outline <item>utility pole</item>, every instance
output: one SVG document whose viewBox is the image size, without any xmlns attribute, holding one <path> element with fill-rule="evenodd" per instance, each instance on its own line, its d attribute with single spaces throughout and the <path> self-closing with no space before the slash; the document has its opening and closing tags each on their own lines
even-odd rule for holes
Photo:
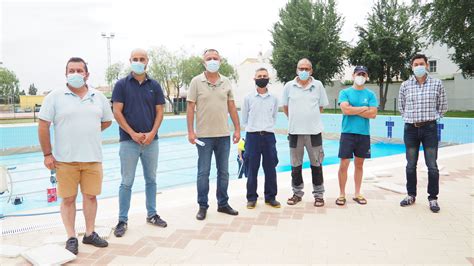
<svg viewBox="0 0 474 266">
<path fill-rule="evenodd" d="M 111 53 L 110 40 L 114 38 L 115 37 L 115 33 L 112 32 L 108 33 L 103 32 L 102 31 L 101 36 L 107 40 L 107 69 L 109 69 L 111 65 Z M 113 84 L 108 84 L 110 88 L 110 90 L 112 90 L 111 85 Z"/>
</svg>

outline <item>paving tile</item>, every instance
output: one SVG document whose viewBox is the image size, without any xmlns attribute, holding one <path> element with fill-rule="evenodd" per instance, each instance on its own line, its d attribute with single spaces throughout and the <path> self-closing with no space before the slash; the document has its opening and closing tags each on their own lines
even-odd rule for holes
<svg viewBox="0 0 474 266">
<path fill-rule="evenodd" d="M 472 184 L 474 168 L 468 167 L 465 162 L 474 160 L 474 154 L 459 157 L 448 147 L 453 154 L 445 158 L 446 151 L 440 150 L 440 162 L 452 175 L 442 177 L 440 200 L 442 211 L 436 215 L 429 211 L 426 196 L 426 173 L 420 172 L 418 187 L 420 195 L 415 205 L 405 208 L 398 207 L 403 196 L 376 188 L 372 183 L 363 183 L 363 192 L 370 202 L 364 207 L 349 200 L 343 208 L 333 203 L 338 193 L 337 179 L 326 178 L 326 205 L 322 208 L 314 208 L 310 193 L 310 186 L 305 191 L 307 195 L 299 205 L 289 206 L 284 203 L 280 209 L 269 208 L 259 201 L 256 209 L 246 210 L 245 182 L 232 181 L 229 191 L 232 206 L 241 210 L 239 216 L 231 216 L 209 211 L 207 220 L 197 222 L 194 217 L 196 211 L 194 187 L 181 187 L 160 194 L 160 202 L 171 202 L 165 206 L 160 206 L 160 213 L 169 223 L 168 228 L 158 228 L 147 225 L 144 220 L 145 212 L 142 207 L 131 209 L 128 232 L 123 238 L 109 237 L 110 247 L 102 249 L 80 244 L 80 255 L 73 264 L 87 265 L 98 264 L 200 264 L 263 264 L 345 264 L 450 264 L 473 265 L 473 247 Z M 62 233 L 65 229 L 59 228 L 0 238 L 2 243 L 27 245 L 31 246 L 40 245 L 45 237 Z M 390 158 L 378 158 L 367 162 L 365 167 L 374 169 L 383 165 L 391 166 L 395 160 L 401 160 L 400 166 L 393 168 L 394 176 L 382 180 L 404 186 L 404 156 L 395 156 Z M 98 215 L 98 224 L 115 224 L 115 214 L 110 211 L 118 209 L 116 199 L 101 199 Z M 279 195 L 291 196 L 290 173 L 279 173 L 279 182 L 284 182 L 279 187 Z M 25 260 L 21 258 L 10 259 L 0 258 L 0 264 L 24 264 Z M 144 193 L 139 193 L 134 196 L 134 204 L 141 207 L 145 201 Z M 325 168 L 326 177 L 337 176 L 337 166 L 329 166 Z M 0 226 L 24 222 L 19 219 L 0 221 Z M 43 222 L 45 217 L 31 217 L 31 223 Z M 175 205 L 176 195 L 180 195 L 179 204 Z M 211 196 L 210 205 L 217 206 Z M 354 187 L 351 179 L 347 188 Z M 101 217 L 101 213 L 106 213 L 106 217 Z M 54 219 L 61 220 L 57 214 Z"/>
<path fill-rule="evenodd" d="M 95 262 L 91 264 L 93 265 L 105 265 L 110 263 L 116 256 L 117 255 L 109 255 L 107 254 L 105 255 L 99 259 L 95 261 Z"/>
</svg>

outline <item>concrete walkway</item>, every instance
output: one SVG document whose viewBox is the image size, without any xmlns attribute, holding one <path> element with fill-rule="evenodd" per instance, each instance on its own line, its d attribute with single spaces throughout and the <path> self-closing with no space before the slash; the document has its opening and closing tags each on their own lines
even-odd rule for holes
<svg viewBox="0 0 474 266">
<path fill-rule="evenodd" d="M 294 206 L 286 206 L 286 200 L 291 194 L 289 173 L 281 173 L 278 177 L 279 191 L 278 198 L 282 203 L 282 208 L 276 209 L 266 206 L 260 197 L 256 210 L 246 210 L 245 180 L 232 180 L 229 186 L 230 204 L 240 212 L 239 216 L 234 217 L 216 212 L 215 185 L 210 190 L 211 206 L 206 220 L 198 221 L 194 218 L 197 211 L 195 187 L 182 187 L 164 191 L 157 196 L 158 213 L 170 224 L 164 229 L 145 224 L 144 193 L 133 194 L 128 231 L 124 237 L 117 238 L 110 234 L 108 248 L 101 249 L 80 244 L 78 258 L 70 264 L 153 264 L 157 265 L 180 264 L 347 264 L 442 264 L 474 265 L 473 233 L 474 167 L 474 143 L 440 149 L 438 162 L 441 168 L 439 204 L 442 210 L 436 214 L 429 211 L 426 192 L 427 176 L 422 156 L 419 163 L 418 196 L 415 206 L 401 208 L 398 203 L 405 195 L 378 188 L 374 182 L 363 182 L 363 193 L 369 201 L 364 207 L 351 200 L 353 194 L 348 194 L 348 203 L 343 208 L 333 203 L 338 195 L 337 165 L 325 166 L 326 206 L 322 208 L 313 207 L 310 184 L 306 186 L 303 201 Z M 33 247 L 42 245 L 47 237 L 65 237 L 59 215 L 50 215 L 24 218 L 7 218 L 0 222 L 3 230 L 10 228 L 59 224 L 55 228 L 1 237 L 1 243 Z M 369 174 L 382 171 L 393 173 L 392 177 L 378 178 L 379 182 L 401 186 L 405 184 L 404 168 L 405 164 L 404 154 L 368 160 L 365 173 Z M 115 226 L 118 209 L 117 198 L 100 200 L 97 224 L 111 227 Z M 28 263 L 22 257 L 12 259 L 0 258 L 1 265 Z M 353 182 L 351 176 L 347 185 L 349 193 L 353 191 Z M 304 179 L 307 185 L 312 182 L 307 170 Z M 263 179 L 259 184 L 259 193 L 263 196 Z M 82 213 L 78 213 L 78 223 L 83 223 Z"/>
</svg>

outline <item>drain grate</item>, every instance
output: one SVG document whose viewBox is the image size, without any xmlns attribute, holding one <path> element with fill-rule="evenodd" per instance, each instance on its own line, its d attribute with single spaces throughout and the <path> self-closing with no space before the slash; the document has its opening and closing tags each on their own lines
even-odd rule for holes
<svg viewBox="0 0 474 266">
<path fill-rule="evenodd" d="M 60 222 L 55 222 L 57 223 L 39 224 L 32 224 L 19 227 L 2 228 L 1 233 L 2 238 L 4 236 L 13 235 L 31 232 L 37 231 L 54 228 L 62 225 L 62 223 Z"/>
<path fill-rule="evenodd" d="M 6 228 L 2 227 L 1 233 L 0 237 L 6 236 L 26 233 L 38 231 L 46 230 L 63 226 L 62 222 L 59 221 L 54 223 L 34 224 L 25 225 L 20 227 L 12 227 Z M 106 239 L 108 238 L 112 230 L 112 226 L 110 225 L 96 225 L 96 232 L 102 237 Z M 82 222 L 76 222 L 76 231 L 79 235 L 83 235 L 85 231 L 85 224 Z"/>
</svg>

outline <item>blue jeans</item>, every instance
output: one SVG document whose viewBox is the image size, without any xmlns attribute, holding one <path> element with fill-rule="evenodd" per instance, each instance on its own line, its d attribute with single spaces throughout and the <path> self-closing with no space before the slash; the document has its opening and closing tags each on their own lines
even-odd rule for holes
<svg viewBox="0 0 474 266">
<path fill-rule="evenodd" d="M 436 160 L 437 160 L 438 146 L 438 138 L 437 125 L 434 121 L 421 127 L 415 127 L 411 124 L 405 124 L 404 131 L 404 141 L 406 149 L 406 156 L 407 164 L 406 168 L 407 188 L 408 195 L 415 196 L 417 195 L 417 162 L 419 154 L 420 144 L 422 144 L 424 153 L 426 166 L 428 167 L 428 199 L 436 199 L 439 192 L 439 172 Z"/>
<path fill-rule="evenodd" d="M 275 134 L 271 133 L 264 133 L 264 134 L 248 132 L 246 135 L 245 152 L 248 163 L 247 195 L 247 201 L 256 201 L 258 197 L 257 190 L 257 180 L 261 159 L 263 158 L 262 164 L 265 178 L 264 191 L 265 201 L 274 200 L 277 194 L 277 185 L 276 166 L 278 163 Z"/>
<path fill-rule="evenodd" d="M 217 174 L 217 188 L 216 195 L 219 207 L 223 207 L 228 206 L 228 200 L 229 198 L 227 192 L 229 180 L 228 164 L 230 149 L 230 136 L 221 137 L 198 138 L 205 143 L 205 146 L 196 145 L 198 152 L 198 162 L 197 183 L 198 203 L 201 208 L 208 208 L 209 178 L 212 158 L 212 154 L 214 153 L 216 162 Z"/>
<path fill-rule="evenodd" d="M 143 146 L 131 140 L 120 142 L 120 148 L 119 153 L 121 165 L 121 171 L 122 179 L 119 191 L 119 221 L 127 222 L 128 218 L 128 213 L 130 206 L 132 188 L 135 176 L 138 159 L 140 159 L 143 169 L 143 173 L 145 181 L 146 207 L 148 218 L 156 214 L 156 193 L 157 189 L 156 182 L 156 175 L 158 160 L 159 149 L 158 140 L 154 140 L 150 145 Z"/>
</svg>

